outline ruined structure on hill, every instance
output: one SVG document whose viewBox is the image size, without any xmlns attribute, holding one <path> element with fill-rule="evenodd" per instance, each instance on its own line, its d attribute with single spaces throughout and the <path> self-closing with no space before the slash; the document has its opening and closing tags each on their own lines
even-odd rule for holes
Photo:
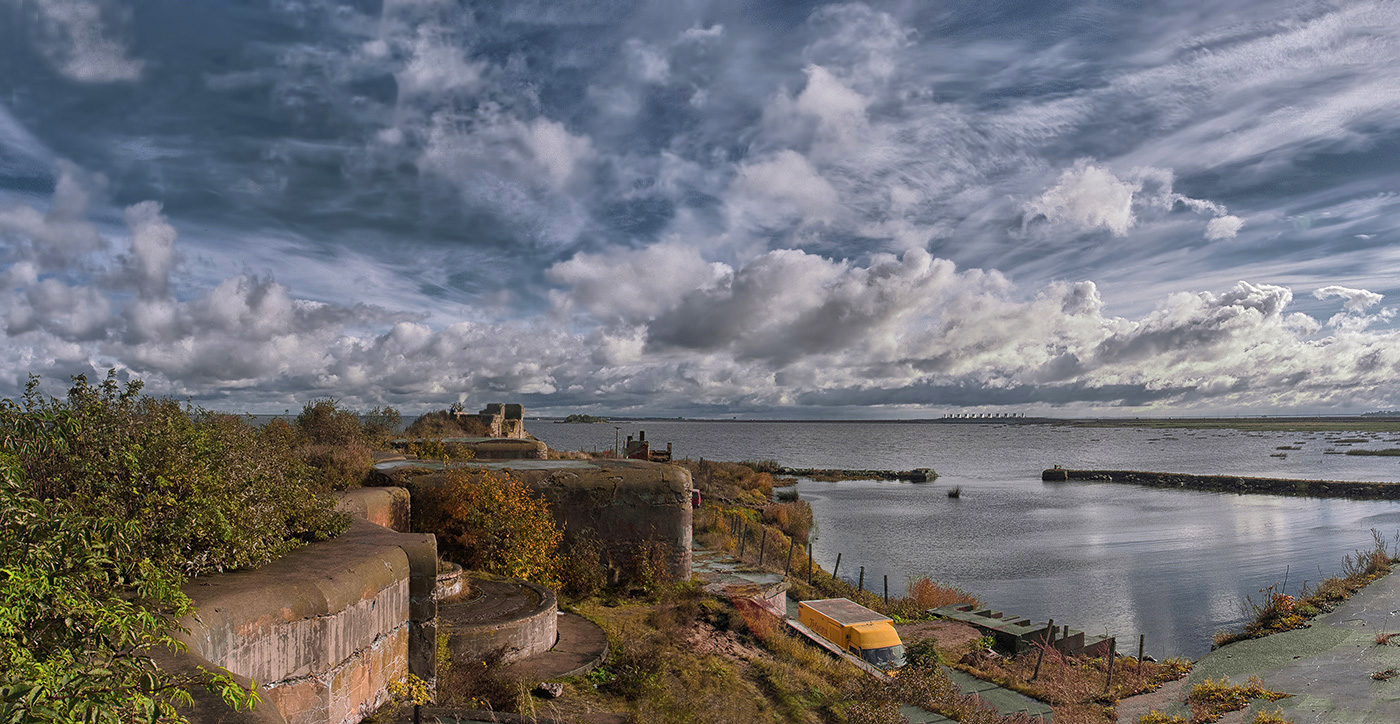
<svg viewBox="0 0 1400 724">
<path fill-rule="evenodd" d="M 515 403 L 490 403 L 478 413 L 470 413 L 455 411 L 453 414 L 459 417 L 475 417 L 483 423 L 488 430 L 488 437 L 497 438 L 524 439 L 527 435 L 523 423 L 523 406 Z"/>
</svg>

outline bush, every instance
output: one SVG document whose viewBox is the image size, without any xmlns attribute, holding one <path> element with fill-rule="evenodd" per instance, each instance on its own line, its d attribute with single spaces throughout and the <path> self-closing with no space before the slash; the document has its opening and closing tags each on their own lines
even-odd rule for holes
<svg viewBox="0 0 1400 724">
<path fill-rule="evenodd" d="M 808 541 L 810 533 L 814 525 L 814 518 L 812 510 L 808 501 L 799 501 L 770 504 L 762 508 L 762 519 L 764 523 L 773 524 L 789 537 L 802 541 Z"/>
<path fill-rule="evenodd" d="M 427 413 L 421 416 L 404 431 L 405 436 L 415 438 L 487 437 L 490 429 L 477 417 L 468 415 L 458 416 L 444 410 Z"/>
<path fill-rule="evenodd" d="M 256 692 L 244 690 L 225 674 L 172 675 L 155 666 L 149 657 L 160 649 L 185 650 L 175 637 L 174 619 L 191 613 L 191 600 L 180 591 L 181 575 L 132 554 L 144 532 L 137 521 L 117 516 L 97 517 L 85 514 L 66 501 L 38 500 L 28 495 L 16 459 L 0 453 L 0 557 L 5 563 L 0 586 L 0 722 L 132 721 L 185 722 L 174 706 L 189 703 L 188 687 L 206 687 L 237 707 L 257 702 Z"/>
<path fill-rule="evenodd" d="M 83 376 L 76 377 L 66 399 L 43 399 L 37 392 L 38 378 L 32 378 L 21 402 L 0 401 L 0 449 L 13 455 L 25 481 L 26 494 L 38 500 L 67 500 L 79 514 L 132 521 L 142 533 L 130 540 L 133 558 L 149 558 L 154 565 L 189 576 L 259 565 L 309 541 L 325 539 L 346 529 L 349 517 L 335 512 L 327 490 L 313 482 L 306 467 L 287 453 L 284 429 L 274 428 L 264 433 L 247 426 L 239 417 L 183 408 L 172 400 L 141 397 L 139 380 L 120 387 L 111 373 L 101 385 L 90 385 Z"/>
<path fill-rule="evenodd" d="M 77 376 L 65 400 L 40 397 L 33 377 L 20 401 L 0 400 L 0 609 L 0 721 L 184 722 L 175 705 L 189 702 L 190 687 L 207 687 L 232 705 L 252 704 L 257 698 L 223 674 L 174 675 L 158 667 L 150 656 L 164 649 L 184 650 L 175 637 L 175 620 L 191 612 L 191 601 L 179 590 L 185 576 L 258 565 L 306 542 L 336 535 L 348 525 L 348 516 L 334 512 L 331 498 L 310 480 L 309 471 L 291 452 L 298 435 L 285 423 L 256 431 L 238 417 L 182 407 L 171 400 L 141 397 L 139 380 L 120 386 L 111 373 L 99 386 Z"/>
<path fill-rule="evenodd" d="M 438 485 L 425 485 L 415 499 L 413 508 L 417 529 L 437 533 L 440 553 L 466 568 L 532 581 L 553 587 L 558 585 L 558 550 L 562 537 L 545 500 L 534 493 L 523 483 L 499 472 L 474 468 L 447 471 Z"/>
<path fill-rule="evenodd" d="M 301 436 L 295 447 L 298 457 L 313 469 L 316 483 L 327 488 L 337 490 L 360 485 L 370 470 L 373 460 L 368 438 L 359 418 L 354 412 L 340 407 L 334 399 L 322 398 L 307 403 L 294 423 Z"/>
<path fill-rule="evenodd" d="M 367 443 L 374 447 L 384 447 L 389 440 L 397 436 L 403 430 L 402 416 L 395 408 L 388 406 L 383 406 L 372 409 L 362 417 L 362 429 L 364 437 Z"/>
</svg>

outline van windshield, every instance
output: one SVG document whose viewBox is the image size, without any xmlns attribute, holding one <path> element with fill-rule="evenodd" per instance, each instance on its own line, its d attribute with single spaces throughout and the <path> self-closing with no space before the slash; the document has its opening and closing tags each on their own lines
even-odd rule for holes
<svg viewBox="0 0 1400 724">
<path fill-rule="evenodd" d="M 869 663 L 883 669 L 896 669 L 904 666 L 906 662 L 904 645 L 896 645 L 888 647 L 863 650 L 862 657 Z"/>
</svg>

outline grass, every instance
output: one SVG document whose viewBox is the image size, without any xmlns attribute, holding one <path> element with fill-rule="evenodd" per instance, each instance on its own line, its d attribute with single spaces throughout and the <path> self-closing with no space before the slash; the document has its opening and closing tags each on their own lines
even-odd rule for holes
<svg viewBox="0 0 1400 724">
<path fill-rule="evenodd" d="M 904 721 L 897 709 L 904 702 L 949 715 L 967 724 L 1032 724 L 1024 715 L 1002 717 L 976 697 L 963 696 L 932 661 L 910 667 L 889 683 L 882 683 L 791 633 L 777 618 L 757 609 L 736 609 L 727 601 L 708 594 L 696 582 L 670 586 L 657 602 L 588 600 L 577 606 L 580 613 L 599 624 L 608 635 L 612 654 L 602 667 L 587 675 L 566 680 L 566 697 L 552 702 L 533 702 L 534 714 L 568 719 L 586 712 L 621 712 L 629 722 L 667 724 L 751 721 L 802 724 L 893 724 Z M 501 687 L 503 696 L 512 690 L 508 684 Z"/>
<path fill-rule="evenodd" d="M 1261 679 L 1250 677 L 1245 685 L 1241 686 L 1232 685 L 1224 678 L 1217 680 L 1207 679 L 1192 688 L 1185 701 L 1192 710 L 1192 724 L 1205 724 L 1216 721 L 1226 713 L 1243 709 L 1253 701 L 1259 699 L 1271 702 L 1290 696 L 1284 693 L 1271 691 L 1263 688 Z"/>
<path fill-rule="evenodd" d="M 1368 551 L 1359 550 L 1344 557 L 1342 575 L 1331 577 L 1295 596 L 1284 594 L 1278 586 L 1271 586 L 1259 592 L 1264 595 L 1261 602 L 1255 602 L 1251 596 L 1244 602 L 1252 615 L 1241 631 L 1217 633 L 1214 639 L 1214 649 L 1236 641 L 1262 637 L 1274 633 L 1305 627 L 1312 618 L 1333 609 L 1372 581 L 1390 572 L 1396 560 L 1380 532 L 1372 528 L 1373 548 Z"/>
<path fill-rule="evenodd" d="M 703 500 L 752 507 L 765 505 L 771 500 L 775 481 L 766 463 L 737 463 L 707 460 L 696 460 L 684 459 L 673 462 L 691 472 L 694 487 L 701 492 Z"/>
<path fill-rule="evenodd" d="M 1034 679 L 1037 659 L 1042 658 L 1039 649 L 1013 656 L 995 657 L 981 652 L 969 652 L 954 667 L 1050 704 L 1057 724 L 1108 724 L 1116 720 L 1112 707 L 1119 699 L 1155 690 L 1165 683 L 1184 677 L 1190 671 L 1190 663 L 1182 659 L 1170 659 L 1164 662 L 1138 661 L 1131 657 L 1120 657 L 1115 660 L 1113 686 L 1105 691 L 1108 663 L 1106 658 L 1068 657 L 1050 647 L 1046 647 L 1040 665 L 1039 676 Z"/>
</svg>

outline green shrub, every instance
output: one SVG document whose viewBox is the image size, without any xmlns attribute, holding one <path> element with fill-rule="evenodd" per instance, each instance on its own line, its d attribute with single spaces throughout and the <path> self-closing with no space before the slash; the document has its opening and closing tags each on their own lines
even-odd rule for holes
<svg viewBox="0 0 1400 724">
<path fill-rule="evenodd" d="M 370 469 L 373 461 L 368 437 L 358 416 L 352 411 L 342 408 L 332 397 L 308 401 L 296 420 L 295 427 L 301 435 L 295 447 L 298 457 L 313 469 L 314 480 L 320 486 L 337 490 L 360 485 Z"/>
<path fill-rule="evenodd" d="M 101 385 L 90 385 L 83 376 L 76 377 L 66 399 L 44 398 L 37 393 L 38 379 L 33 377 L 21 401 L 0 400 L 0 451 L 12 454 L 25 482 L 25 494 L 35 499 L 67 501 L 78 514 L 131 521 L 142 534 L 129 540 L 134 559 L 149 558 L 156 566 L 189 575 L 260 565 L 306 542 L 336 535 L 348 525 L 348 517 L 335 512 L 329 491 L 314 484 L 307 466 L 289 455 L 284 428 L 254 429 L 235 416 L 183 408 L 172 400 L 141 396 L 139 380 L 120 386 L 111 373 Z"/>
<path fill-rule="evenodd" d="M 0 452 L 0 596 L 0 722 L 185 722 L 175 705 L 190 703 L 189 688 L 200 687 L 213 691 L 236 708 L 258 702 L 256 692 L 243 689 L 229 677 L 201 670 L 199 675 L 173 675 L 158 668 L 149 657 L 162 649 L 183 650 L 172 621 L 191 612 L 191 601 L 179 590 L 184 578 L 171 568 L 158 566 L 138 553 L 147 534 L 140 521 L 118 514 L 92 515 L 67 500 L 40 500 L 30 496 L 16 458 Z M 51 442 L 36 439 L 37 447 Z"/>
</svg>

